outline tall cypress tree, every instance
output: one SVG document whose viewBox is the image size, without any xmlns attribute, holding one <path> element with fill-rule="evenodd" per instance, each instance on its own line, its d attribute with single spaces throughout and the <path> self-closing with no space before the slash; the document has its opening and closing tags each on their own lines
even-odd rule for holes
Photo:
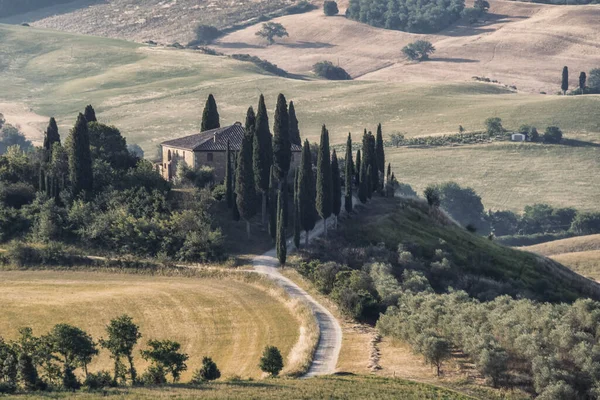
<svg viewBox="0 0 600 400">
<path fill-rule="evenodd" d="M 283 203 L 286 202 L 285 193 L 281 190 L 279 192 L 277 204 L 277 216 L 278 214 L 277 223 L 276 248 L 277 254 L 278 259 L 281 266 L 284 267 L 286 263 L 287 253 L 286 226 L 285 228 L 284 214 Z"/>
<path fill-rule="evenodd" d="M 262 223 L 266 224 L 266 216 L 267 194 L 269 187 L 270 173 L 273 160 L 272 138 L 269 126 L 268 116 L 264 98 L 262 94 L 259 99 L 258 109 L 256 117 L 255 128 L 253 156 L 253 165 L 256 188 L 257 191 L 262 194 Z"/>
<path fill-rule="evenodd" d="M 332 203 L 332 212 L 335 217 L 335 223 L 336 229 L 338 224 L 338 217 L 341 211 L 341 200 L 342 196 L 341 187 L 341 176 L 338 161 L 337 155 L 335 150 L 333 150 L 331 163 L 332 185 L 332 192 L 333 196 Z"/>
<path fill-rule="evenodd" d="M 294 177 L 294 184 L 293 221 L 294 234 L 293 238 L 296 249 L 300 249 L 301 230 L 301 226 L 299 204 L 299 169 L 296 167 Z"/>
<path fill-rule="evenodd" d="M 361 150 L 359 149 L 356 154 L 355 172 L 356 176 L 355 181 L 358 187 L 361 181 L 361 169 L 362 165 L 361 156 Z"/>
<path fill-rule="evenodd" d="M 316 216 L 315 193 L 315 186 L 312 165 L 312 159 L 309 142 L 306 139 L 303 146 L 301 164 L 299 174 L 299 184 L 298 182 L 299 191 L 298 195 L 300 220 L 302 228 L 306 233 L 305 238 L 306 246 L 308 246 L 309 238 L 309 233 L 315 226 L 317 215 Z"/>
<path fill-rule="evenodd" d="M 277 104 L 274 119 L 273 154 L 273 164 L 280 180 L 286 177 L 289 171 L 291 159 L 290 124 L 286 99 L 284 95 L 280 93 L 277 100 Z"/>
<path fill-rule="evenodd" d="M 202 132 L 218 128 L 220 127 L 220 119 L 216 102 L 214 96 L 210 93 L 205 105 L 202 116 L 201 128 L 201 132 Z"/>
<path fill-rule="evenodd" d="M 386 179 L 389 181 L 391 177 L 392 172 L 391 169 L 391 163 L 388 164 Z"/>
<path fill-rule="evenodd" d="M 370 199 L 372 198 L 373 190 L 373 183 L 372 185 L 373 177 L 373 169 L 372 165 L 367 166 L 366 183 L 366 190 L 367 198 Z"/>
<path fill-rule="evenodd" d="M 44 156 L 44 161 L 49 162 L 51 158 L 52 154 L 52 148 L 55 142 L 60 144 L 60 137 L 57 124 L 55 118 L 53 117 L 49 119 L 49 123 L 45 133 L 43 142 Z"/>
<path fill-rule="evenodd" d="M 90 149 L 87 121 L 81 112 L 78 116 L 76 123 L 70 134 L 69 160 L 69 174 L 72 187 L 72 191 L 75 196 L 82 194 L 89 197 L 93 188 L 92 159 Z"/>
<path fill-rule="evenodd" d="M 240 220 L 240 215 L 237 204 L 237 195 L 235 191 L 235 187 L 237 179 L 236 180 L 237 175 L 238 163 L 238 158 L 235 154 L 234 156 L 233 165 L 233 177 L 232 181 L 234 189 L 233 192 L 232 218 L 236 222 Z"/>
<path fill-rule="evenodd" d="M 562 81 L 561 88 L 563 92 L 563 94 L 565 94 L 569 87 L 569 78 L 568 67 L 566 66 L 564 66 L 562 73 Z"/>
<path fill-rule="evenodd" d="M 302 146 L 298 120 L 296 115 L 295 108 L 293 101 L 290 101 L 289 106 L 288 115 L 289 113 L 289 130 L 290 142 L 299 146 Z"/>
<path fill-rule="evenodd" d="M 277 223 L 278 213 L 277 208 L 278 194 L 276 178 L 275 173 L 273 165 L 271 168 L 270 181 L 268 195 L 268 202 L 267 206 L 268 210 L 268 230 L 272 240 L 276 241 L 277 229 Z"/>
<path fill-rule="evenodd" d="M 371 183 L 371 187 L 369 191 L 371 193 L 375 190 L 379 189 L 378 169 L 377 156 L 375 150 L 375 138 L 371 132 L 363 134 L 363 140 L 362 163 L 365 164 L 367 173 L 370 178 Z M 372 170 L 369 174 L 368 169 L 370 165 L 372 168 Z"/>
<path fill-rule="evenodd" d="M 360 172 L 360 176 L 358 190 L 358 197 L 361 202 L 361 203 L 365 204 L 366 203 L 368 199 L 367 192 L 367 181 L 368 183 L 367 175 L 367 171 L 365 167 L 366 163 L 362 163 L 361 166 Z"/>
<path fill-rule="evenodd" d="M 381 173 L 381 176 L 385 176 L 385 155 L 384 144 L 382 134 L 382 128 L 381 123 L 379 123 L 377 129 L 375 147 L 376 159 L 378 171 Z"/>
<path fill-rule="evenodd" d="M 230 144 L 230 140 L 227 141 L 226 160 L 225 180 L 226 194 L 226 199 L 228 208 L 233 208 L 234 196 L 234 191 L 233 176 L 231 155 Z"/>
<path fill-rule="evenodd" d="M 581 90 L 582 94 L 584 94 L 584 91 L 586 87 L 587 76 L 585 72 L 581 72 L 579 78 L 579 87 Z"/>
<path fill-rule="evenodd" d="M 346 212 L 349 213 L 353 210 L 352 187 L 353 170 L 352 151 L 352 143 L 351 134 L 349 133 L 347 141 L 346 155 L 345 176 L 345 183 L 344 204 Z"/>
<path fill-rule="evenodd" d="M 327 220 L 332 213 L 333 203 L 333 197 L 332 176 L 329 143 L 329 136 L 325 125 L 323 124 L 317 162 L 317 181 L 316 204 L 317 211 L 319 215 L 323 220 L 325 236 L 327 234 Z"/>
<path fill-rule="evenodd" d="M 93 105 L 87 105 L 85 108 L 84 113 L 83 115 L 88 123 L 95 122 L 97 122 L 96 114 L 94 108 L 91 106 Z"/>
<path fill-rule="evenodd" d="M 236 200 L 240 216 L 246 221 L 247 233 L 248 238 L 250 238 L 250 220 L 256 213 L 256 202 L 257 196 L 254 181 L 254 177 L 252 165 L 252 144 L 253 138 L 251 134 L 246 133 L 242 141 L 242 145 L 238 160 L 238 167 L 236 173 L 236 191 L 237 196 Z"/>
</svg>

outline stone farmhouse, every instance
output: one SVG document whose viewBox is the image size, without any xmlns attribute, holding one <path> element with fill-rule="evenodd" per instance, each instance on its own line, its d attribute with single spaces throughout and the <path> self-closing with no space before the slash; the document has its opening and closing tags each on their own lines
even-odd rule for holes
<svg viewBox="0 0 600 400">
<path fill-rule="evenodd" d="M 229 143 L 231 154 L 240 152 L 245 130 L 240 121 L 235 124 L 176 139 L 166 141 L 161 143 L 162 151 L 162 162 L 159 168 L 165 180 L 172 180 L 176 173 L 178 162 L 185 162 L 192 170 L 206 165 L 213 168 L 216 182 L 224 182 L 225 175 L 227 143 Z M 302 147 L 296 144 L 292 144 L 292 159 L 290 171 L 300 165 Z"/>
</svg>

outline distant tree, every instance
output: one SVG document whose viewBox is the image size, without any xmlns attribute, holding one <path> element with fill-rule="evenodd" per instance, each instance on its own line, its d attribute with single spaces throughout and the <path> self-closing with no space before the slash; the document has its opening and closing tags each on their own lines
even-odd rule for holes
<svg viewBox="0 0 600 400">
<path fill-rule="evenodd" d="M 587 77 L 586 73 L 582 71 L 580 74 L 579 79 L 579 87 L 582 93 L 583 94 L 586 88 L 586 83 Z"/>
<path fill-rule="evenodd" d="M 256 33 L 256 37 L 257 36 L 261 37 L 267 40 L 268 44 L 271 45 L 275 43 L 275 38 L 278 37 L 280 38 L 289 36 L 288 32 L 282 24 L 273 22 L 268 22 L 263 24 L 261 29 Z"/>
<path fill-rule="evenodd" d="M 561 89 L 563 92 L 563 94 L 565 94 L 569 87 L 569 78 L 568 67 L 566 66 L 563 67 L 562 76 L 562 80 Z"/>
<path fill-rule="evenodd" d="M 486 128 L 486 132 L 491 136 L 498 135 L 504 133 L 504 129 L 502 125 L 502 121 L 500 118 L 496 117 L 491 117 L 486 119 L 485 124 Z"/>
<path fill-rule="evenodd" d="M 489 2 L 485 0 L 475 0 L 474 4 L 474 8 L 481 10 L 482 12 L 486 12 L 489 10 L 490 6 Z"/>
<path fill-rule="evenodd" d="M 355 173 L 355 180 L 357 187 L 360 183 L 361 169 L 361 151 L 359 148 L 356 153 Z"/>
<path fill-rule="evenodd" d="M 300 166 L 298 187 L 299 187 L 298 199 L 299 205 L 299 216 L 301 223 L 301 225 L 306 234 L 305 237 L 306 245 L 308 248 L 309 236 L 309 232 L 314 229 L 317 217 L 316 207 L 315 186 L 312 165 L 312 159 L 309 141 L 305 140 L 302 153 L 301 165 Z"/>
<path fill-rule="evenodd" d="M 409 44 L 402 49 L 402 53 L 409 59 L 415 61 L 424 61 L 428 60 L 430 55 L 434 53 L 436 49 L 431 42 L 423 40 L 419 40 Z"/>
<path fill-rule="evenodd" d="M 377 156 L 376 149 L 376 139 L 370 131 L 363 135 L 363 153 L 362 151 L 363 158 L 362 162 L 366 164 L 367 176 L 371 183 L 367 190 L 368 196 L 370 199 L 372 192 L 379 189 L 379 169 Z M 369 165 L 371 168 L 371 172 L 368 172 Z"/>
<path fill-rule="evenodd" d="M 127 146 L 127 150 L 128 150 L 130 154 L 138 158 L 139 159 L 143 159 L 145 154 L 142 148 L 137 144 L 128 144 Z"/>
<path fill-rule="evenodd" d="M 254 180 L 254 174 L 252 166 L 252 147 L 253 137 L 252 132 L 246 132 L 242 141 L 242 145 L 238 157 L 238 167 L 236 173 L 236 184 L 235 189 L 237 206 L 240 215 L 246 222 L 247 237 L 250 238 L 250 219 L 256 214 L 257 204 L 257 199 L 256 188 Z M 249 109 L 247 115 L 247 120 L 252 118 L 253 112 Z"/>
<path fill-rule="evenodd" d="M 195 44 L 205 45 L 211 43 L 222 35 L 222 32 L 214 26 L 200 24 L 195 28 L 196 40 L 192 43 Z"/>
<path fill-rule="evenodd" d="M 188 369 L 187 368 L 186 361 L 190 358 L 187 354 L 180 352 L 181 345 L 177 342 L 169 340 L 149 340 L 148 345 L 150 349 L 141 351 L 142 359 L 151 361 L 157 369 L 167 372 L 171 374 L 174 382 L 178 381 L 182 372 Z"/>
<path fill-rule="evenodd" d="M 69 365 L 65 365 L 63 369 L 62 380 L 62 387 L 64 390 L 73 391 L 80 389 L 81 385 L 74 373 L 73 368 Z"/>
<path fill-rule="evenodd" d="M 432 335 L 423 339 L 422 344 L 422 352 L 426 362 L 437 368 L 437 376 L 440 376 L 443 362 L 451 357 L 451 345 L 449 341 L 443 338 Z"/>
<path fill-rule="evenodd" d="M 539 142 L 540 138 L 539 132 L 538 132 L 536 127 L 532 126 L 530 129 L 529 134 L 529 140 L 532 142 Z"/>
<path fill-rule="evenodd" d="M 335 217 L 335 223 L 336 229 L 338 224 L 338 218 L 341 211 L 341 202 L 342 198 L 341 185 L 341 175 L 339 167 L 337 155 L 335 150 L 333 150 L 331 162 L 332 184 L 333 201 L 332 202 L 332 212 Z"/>
<path fill-rule="evenodd" d="M 44 161 L 49 162 L 52 156 L 52 148 L 55 142 L 56 143 L 60 144 L 60 137 L 57 124 L 55 118 L 51 117 L 47 128 L 44 135 L 43 145 L 44 153 Z"/>
<path fill-rule="evenodd" d="M 461 13 L 461 15 L 467 22 L 470 25 L 474 24 L 479 21 L 479 20 L 484 13 L 483 13 L 481 9 L 474 7 L 467 7 L 469 8 L 464 8 Z"/>
<path fill-rule="evenodd" d="M 215 99 L 213 95 L 209 94 L 208 98 L 205 105 L 202 116 L 201 128 L 201 132 L 202 132 L 218 128 L 220 127 L 220 119 Z"/>
<path fill-rule="evenodd" d="M 458 128 L 459 134 L 463 134 L 465 132 L 465 128 L 461 125 L 459 125 L 459 130 Z"/>
<path fill-rule="evenodd" d="M 570 227 L 570 231 L 576 234 L 581 235 L 589 235 L 596 234 L 600 233 L 600 213 L 577 213 Z"/>
<path fill-rule="evenodd" d="M 562 140 L 563 134 L 560 128 L 555 126 L 549 126 L 551 127 L 547 127 L 544 133 L 543 137 L 544 143 L 548 143 L 557 144 L 561 142 Z"/>
<path fill-rule="evenodd" d="M 367 170 L 366 186 L 367 194 L 367 198 L 370 199 L 372 198 L 373 190 L 373 185 L 374 177 L 375 173 L 372 165 L 368 165 Z"/>
<path fill-rule="evenodd" d="M 202 384 L 200 383 L 216 380 L 220 378 L 221 374 L 215 362 L 209 357 L 203 357 L 202 363 L 202 367 L 195 371 L 192 379 L 192 383 L 197 384 Z"/>
<path fill-rule="evenodd" d="M 49 336 L 53 352 L 58 353 L 65 369 L 69 369 L 72 374 L 72 370 L 77 367 L 82 367 L 86 376 L 88 375 L 87 366 L 98 352 L 96 345 L 90 335 L 84 331 L 76 327 L 66 324 L 57 324 L 51 331 Z"/>
<path fill-rule="evenodd" d="M 270 179 L 267 203 L 268 221 L 268 231 L 274 243 L 276 241 L 277 233 L 277 220 L 278 216 L 277 212 L 278 200 L 278 184 L 274 170 L 274 166 L 272 166 L 271 169 Z"/>
<path fill-rule="evenodd" d="M 272 376 L 277 376 L 283 368 L 283 359 L 279 350 L 279 349 L 273 346 L 266 346 L 260 361 L 259 367 L 263 372 L 268 373 Z"/>
<path fill-rule="evenodd" d="M 115 363 L 115 370 L 114 381 L 116 382 L 122 368 L 121 357 L 126 357 L 129 363 L 129 372 L 132 383 L 135 383 L 137 376 L 133 361 L 133 349 L 142 336 L 137 325 L 133 322 L 132 318 L 125 314 L 110 321 L 109 325 L 105 326 L 108 335 L 108 339 L 100 339 L 100 345 L 109 351 Z"/>
<path fill-rule="evenodd" d="M 377 171 L 382 175 L 380 176 L 385 176 L 385 152 L 381 124 L 378 124 L 376 136 L 375 149 L 377 167 Z M 379 187 L 381 190 L 383 182 L 379 182 Z"/>
<path fill-rule="evenodd" d="M 336 1 L 329 0 L 325 0 L 323 7 L 324 13 L 327 16 L 333 16 L 338 14 L 339 12 L 338 6 Z"/>
<path fill-rule="evenodd" d="M 489 224 L 484 221 L 485 217 L 485 210 L 481 198 L 473 189 L 468 187 L 464 188 L 454 182 L 446 182 L 435 187 L 439 194 L 441 206 L 460 224 L 466 227 L 470 225 L 478 231 L 485 233 L 489 232 Z"/>
<path fill-rule="evenodd" d="M 587 82 L 589 88 L 595 93 L 600 93 L 600 68 L 594 68 L 589 72 Z"/>
<path fill-rule="evenodd" d="M 120 131 L 115 126 L 110 126 L 96 122 L 88 123 L 89 144 L 92 160 L 100 160 L 109 163 L 114 169 L 125 170 L 135 167 L 138 161 L 137 157 L 131 155 L 127 147 L 126 139 L 122 135 Z"/>
<path fill-rule="evenodd" d="M 300 217 L 299 180 L 299 169 L 296 167 L 294 175 L 294 187 L 293 218 L 293 222 L 294 234 L 293 239 L 296 249 L 300 249 L 301 231 L 302 230 Z"/>
<path fill-rule="evenodd" d="M 273 161 L 273 150 L 272 137 L 269 126 L 268 115 L 265 103 L 264 97 L 261 93 L 259 100 L 258 109 L 255 122 L 253 150 L 253 163 L 254 179 L 256 186 L 256 191 L 262 195 L 262 203 L 261 212 L 263 226 L 266 222 L 266 217 L 267 194 L 269 187 L 271 168 Z"/>
<path fill-rule="evenodd" d="M 331 61 L 323 61 L 313 64 L 313 70 L 316 75 L 322 78 L 332 80 L 352 80 L 351 75 L 346 72 L 342 67 L 334 65 Z"/>
<path fill-rule="evenodd" d="M 432 207 L 439 207 L 441 203 L 439 190 L 434 186 L 429 186 L 425 189 L 424 194 L 429 206 Z"/>
<path fill-rule="evenodd" d="M 37 369 L 33 361 L 31 356 L 27 352 L 21 351 L 19 355 L 17 367 L 19 377 L 25 389 L 29 391 L 33 391 L 38 389 L 40 381 Z"/>
<path fill-rule="evenodd" d="M 234 196 L 234 187 L 232 165 L 230 145 L 230 141 L 228 139 L 227 144 L 226 155 L 225 178 L 226 200 L 228 208 L 233 208 Z"/>
<path fill-rule="evenodd" d="M 353 193 L 352 189 L 353 187 L 352 182 L 354 173 L 353 172 L 352 147 L 352 143 L 351 134 L 349 133 L 347 141 L 346 155 L 345 164 L 345 184 L 344 203 L 344 207 L 347 213 L 350 213 L 353 209 Z"/>
<path fill-rule="evenodd" d="M 276 243 L 277 257 L 279 262 L 282 267 L 286 265 L 287 251 L 287 239 L 285 223 L 284 211 L 284 207 L 283 203 L 287 201 L 286 197 L 287 187 L 285 180 L 282 184 L 278 195 L 277 210 L 277 228 Z"/>
<path fill-rule="evenodd" d="M 300 133 L 298 120 L 296 116 L 295 107 L 293 101 L 290 101 L 289 106 L 288 115 L 289 113 L 289 130 L 290 142 L 299 146 L 302 146 L 302 143 Z"/>
<path fill-rule="evenodd" d="M 91 193 L 93 186 L 92 157 L 91 156 L 89 135 L 87 122 L 83 114 L 79 114 L 75 126 L 71 131 L 69 139 L 69 164 L 70 180 L 72 187 L 72 191 L 74 195 L 78 195 L 83 194 L 87 196 Z"/>
<path fill-rule="evenodd" d="M 26 138 L 24 134 L 15 127 L 9 124 L 4 124 L 0 132 L 0 155 L 7 153 L 9 148 L 14 146 L 18 146 L 22 152 L 27 152 L 33 148 L 33 144 Z"/>
<path fill-rule="evenodd" d="M 390 134 L 390 140 L 392 145 L 396 147 L 398 147 L 404 142 L 405 136 L 404 134 L 398 133 L 394 133 Z"/>
<path fill-rule="evenodd" d="M 291 157 L 290 124 L 286 99 L 284 95 L 280 93 L 278 97 L 274 120 L 274 133 L 272 145 L 273 147 L 273 164 L 279 180 L 287 177 L 291 161 Z"/>
<path fill-rule="evenodd" d="M 329 132 L 324 124 L 322 128 L 317 164 L 317 180 L 316 203 L 317 212 L 323 220 L 325 236 L 327 233 L 327 220 L 332 213 L 333 203 L 333 192 L 332 179 L 331 162 L 329 146 Z"/>
<path fill-rule="evenodd" d="M 96 114 L 94 108 L 91 106 L 93 105 L 87 105 L 85 108 L 84 113 L 83 115 L 88 123 L 95 122 L 97 122 Z"/>
<path fill-rule="evenodd" d="M 361 203 L 365 204 L 368 200 L 368 181 L 366 163 L 362 163 L 360 167 L 360 175 L 358 189 L 358 197 Z"/>
</svg>

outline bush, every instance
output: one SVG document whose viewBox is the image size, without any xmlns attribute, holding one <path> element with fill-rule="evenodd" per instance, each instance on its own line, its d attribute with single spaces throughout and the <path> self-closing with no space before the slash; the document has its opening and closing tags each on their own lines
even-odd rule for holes
<svg viewBox="0 0 600 400">
<path fill-rule="evenodd" d="M 547 127 L 544 133 L 543 137 L 544 143 L 559 144 L 562 140 L 563 134 L 559 127 L 553 126 L 549 126 L 551 127 Z"/>
<path fill-rule="evenodd" d="M 303 0 L 295 4 L 291 5 L 286 8 L 285 10 L 285 14 L 290 15 L 299 14 L 311 11 L 317 8 L 316 6 L 312 4 L 305 0 Z"/>
<path fill-rule="evenodd" d="M 140 378 L 140 382 L 144 385 L 153 386 L 158 386 L 163 385 L 167 383 L 166 374 L 163 368 L 159 366 L 155 365 L 151 365 L 142 375 Z"/>
<path fill-rule="evenodd" d="M 409 44 L 402 49 L 402 53 L 409 59 L 415 61 L 424 61 L 429 59 L 429 55 L 433 54 L 436 50 L 432 43 L 428 41 L 422 40 L 417 41 Z"/>
<path fill-rule="evenodd" d="M 316 75 L 323 78 L 331 80 L 352 80 L 351 76 L 342 68 L 338 66 L 335 66 L 332 62 L 328 61 L 323 61 L 317 63 L 313 65 L 313 70 Z"/>
<path fill-rule="evenodd" d="M 222 376 L 216 364 L 212 359 L 208 357 L 204 357 L 202 361 L 202 367 L 195 371 L 192 379 L 192 383 L 196 384 L 200 384 L 204 382 L 218 379 Z"/>
<path fill-rule="evenodd" d="M 4 183 L 0 182 L 0 203 L 10 207 L 19 209 L 24 206 L 32 203 L 35 198 L 35 188 L 31 185 L 27 183 Z"/>
<path fill-rule="evenodd" d="M 596 234 L 600 233 L 600 213 L 578 213 L 575 217 L 570 227 L 570 231 L 579 235 L 585 235 Z"/>
<path fill-rule="evenodd" d="M 273 346 L 266 346 L 264 350 L 263 354 L 260 360 L 259 367 L 262 371 L 269 374 L 273 377 L 279 374 L 283 368 L 283 359 L 279 350 L 279 349 Z"/>
<path fill-rule="evenodd" d="M 323 6 L 324 14 L 328 16 L 338 15 L 339 11 L 338 6 L 336 1 L 328 0 L 326 1 L 325 1 Z"/>
<path fill-rule="evenodd" d="M 504 129 L 502 125 L 502 121 L 500 118 L 496 117 L 491 117 L 487 119 L 486 118 L 485 124 L 488 135 L 492 136 L 499 135 L 504 133 Z"/>
<path fill-rule="evenodd" d="M 209 44 L 221 36 L 222 36 L 222 32 L 217 28 L 213 26 L 208 25 L 204 25 L 200 24 L 195 30 L 196 38 L 190 45 L 204 45 Z"/>
<path fill-rule="evenodd" d="M 461 16 L 471 25 L 479 21 L 480 17 L 481 18 L 484 13 L 479 9 L 474 7 L 469 7 L 471 8 L 466 8 L 462 11 Z"/>
<path fill-rule="evenodd" d="M 113 387 L 115 383 L 109 371 L 100 371 L 96 373 L 89 373 L 86 378 L 83 384 L 86 387 L 90 390 L 95 390 L 102 389 L 110 387 Z"/>
<path fill-rule="evenodd" d="M 251 56 L 247 54 L 234 54 L 230 57 L 240 61 L 250 62 L 254 64 L 263 70 L 278 76 L 286 77 L 289 75 L 288 72 L 280 68 L 276 65 L 268 61 L 255 56 Z"/>
<path fill-rule="evenodd" d="M 425 197 L 429 206 L 432 207 L 439 207 L 441 203 L 440 194 L 438 189 L 434 186 L 430 186 L 425 189 L 424 194 Z"/>
</svg>

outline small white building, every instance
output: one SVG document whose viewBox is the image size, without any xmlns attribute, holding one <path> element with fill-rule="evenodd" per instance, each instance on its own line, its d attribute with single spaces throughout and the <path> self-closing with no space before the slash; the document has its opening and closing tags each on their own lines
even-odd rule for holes
<svg viewBox="0 0 600 400">
<path fill-rule="evenodd" d="M 513 133 L 511 136 L 511 140 L 514 142 L 522 142 L 526 141 L 526 135 L 521 133 Z"/>
</svg>

